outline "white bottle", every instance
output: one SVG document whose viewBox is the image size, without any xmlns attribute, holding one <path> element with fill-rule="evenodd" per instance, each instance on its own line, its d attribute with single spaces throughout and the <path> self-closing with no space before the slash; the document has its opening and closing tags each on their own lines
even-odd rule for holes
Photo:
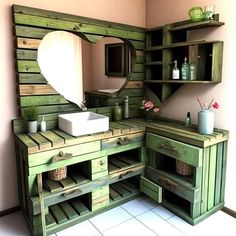
<svg viewBox="0 0 236 236">
<path fill-rule="evenodd" d="M 42 117 L 42 120 L 40 124 L 40 130 L 41 132 L 45 132 L 46 130 L 46 120 L 45 122 L 44 117 Z"/>
<path fill-rule="evenodd" d="M 128 96 L 125 96 L 124 105 L 124 118 L 129 118 L 129 103 Z"/>
<path fill-rule="evenodd" d="M 174 66 L 172 70 L 172 79 L 175 80 L 180 79 L 180 72 L 177 66 L 177 62 L 175 59 L 174 64 Z"/>
</svg>

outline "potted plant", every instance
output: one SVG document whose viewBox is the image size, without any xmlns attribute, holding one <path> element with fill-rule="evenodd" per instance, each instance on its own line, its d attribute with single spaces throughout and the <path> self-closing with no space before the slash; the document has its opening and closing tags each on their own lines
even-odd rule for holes
<svg viewBox="0 0 236 236">
<path fill-rule="evenodd" d="M 27 121 L 28 123 L 27 122 L 28 128 L 28 132 L 31 133 L 36 133 L 37 131 L 37 122 L 38 112 L 38 108 L 35 106 L 31 106 L 29 107 L 28 107 L 23 110 L 22 115 L 23 119 Z"/>
</svg>

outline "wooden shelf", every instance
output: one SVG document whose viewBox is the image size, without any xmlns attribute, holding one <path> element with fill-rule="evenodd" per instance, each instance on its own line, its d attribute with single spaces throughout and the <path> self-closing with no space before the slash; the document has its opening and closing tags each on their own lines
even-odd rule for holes
<svg viewBox="0 0 236 236">
<path fill-rule="evenodd" d="M 209 20 L 197 22 L 192 22 L 191 20 L 189 21 L 183 22 L 174 24 L 172 28 L 171 28 L 168 30 L 174 32 L 172 31 L 185 30 L 193 30 L 205 28 L 214 27 L 218 27 L 224 25 L 224 23 L 222 22 L 217 21 L 213 20 Z"/>
<path fill-rule="evenodd" d="M 151 62 L 147 62 L 143 64 L 147 66 L 159 65 L 163 65 L 162 61 L 153 61 Z"/>
<path fill-rule="evenodd" d="M 144 49 L 146 52 L 160 50 L 172 48 L 179 47 L 183 47 L 202 44 L 207 44 L 221 42 L 218 40 L 211 41 L 201 40 L 197 40 L 195 41 L 191 41 L 176 43 L 163 45 L 161 46 L 157 46 L 151 47 Z"/>
<path fill-rule="evenodd" d="M 145 80 L 144 83 L 163 84 L 216 84 L 221 82 L 212 81 L 208 81 L 192 80 L 193 81 L 187 80 Z"/>
</svg>

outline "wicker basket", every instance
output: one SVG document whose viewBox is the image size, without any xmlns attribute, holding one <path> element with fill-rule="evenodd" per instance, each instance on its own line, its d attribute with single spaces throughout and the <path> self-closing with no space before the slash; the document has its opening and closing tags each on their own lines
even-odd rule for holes
<svg viewBox="0 0 236 236">
<path fill-rule="evenodd" d="M 177 160 L 176 161 L 176 172 L 181 175 L 186 176 L 193 175 L 193 166 L 190 165 L 181 161 Z"/>
<path fill-rule="evenodd" d="M 66 178 L 67 176 L 67 167 L 63 167 L 50 171 L 48 171 L 48 177 L 51 181 L 52 180 L 58 181 Z"/>
</svg>

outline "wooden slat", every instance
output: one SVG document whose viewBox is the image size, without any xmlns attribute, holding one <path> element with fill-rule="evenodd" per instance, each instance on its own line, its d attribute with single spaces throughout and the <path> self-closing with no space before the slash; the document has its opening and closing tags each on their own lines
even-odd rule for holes
<svg viewBox="0 0 236 236">
<path fill-rule="evenodd" d="M 46 222 L 47 227 L 51 227 L 57 224 L 56 223 L 56 222 L 51 213 L 50 212 L 45 216 Z"/>
<path fill-rule="evenodd" d="M 131 88 L 143 88 L 143 81 L 129 81 L 125 86 L 126 89 Z"/>
<path fill-rule="evenodd" d="M 17 49 L 16 52 L 16 58 L 22 60 L 36 60 L 37 58 L 37 51 L 35 50 L 29 50 Z"/>
<path fill-rule="evenodd" d="M 38 147 L 37 143 L 34 142 L 30 137 L 25 134 L 21 134 L 17 135 L 17 137 L 18 138 L 27 146 L 28 150 L 28 151 L 32 152 L 40 150 L 39 149 L 39 145 Z"/>
<path fill-rule="evenodd" d="M 25 25 L 43 27 L 49 29 L 68 30 L 74 32 L 88 33 L 95 34 L 110 36 L 126 38 L 126 39 L 130 39 L 143 41 L 145 37 L 144 33 L 140 32 L 136 32 L 122 29 L 116 29 L 93 25 L 87 24 L 81 24 L 80 22 L 76 22 L 60 20 L 47 18 L 45 17 L 29 15 L 18 13 L 14 13 L 14 19 L 16 24 L 23 24 Z"/>
<path fill-rule="evenodd" d="M 43 105 L 49 105 L 64 104 L 68 104 L 69 102 L 61 95 L 51 95 L 49 96 L 34 96 L 24 97 L 20 97 L 20 106 L 22 107 L 26 107 L 34 105 L 38 106 Z"/>
<path fill-rule="evenodd" d="M 15 32 L 16 36 L 21 37 L 27 37 L 41 39 L 48 33 L 52 32 L 52 30 L 44 29 L 43 28 L 31 27 L 19 25 L 15 25 Z"/>
<path fill-rule="evenodd" d="M 223 202 L 224 202 L 225 188 L 226 174 L 226 170 L 227 154 L 227 150 L 228 142 L 226 141 L 224 142 L 223 143 L 223 155 L 222 168 L 222 172 L 221 187 L 221 192 L 220 201 Z"/>
<path fill-rule="evenodd" d="M 210 149 L 210 155 L 209 168 L 209 172 L 208 195 L 208 199 L 207 210 L 209 210 L 214 207 L 215 193 L 216 173 L 216 161 L 217 147 L 216 145 L 212 145 Z"/>
<path fill-rule="evenodd" d="M 117 200 L 121 199 L 121 195 L 120 194 L 110 187 L 109 190 L 110 194 L 109 192 L 109 195 L 112 200 Z"/>
<path fill-rule="evenodd" d="M 31 73 L 40 73 L 40 69 L 37 61 L 27 60 L 18 60 L 17 63 L 17 70 L 18 72 Z"/>
<path fill-rule="evenodd" d="M 205 213 L 207 210 L 208 192 L 208 187 L 209 189 L 208 183 L 209 183 L 208 179 L 209 173 L 209 169 L 210 147 L 208 147 L 204 149 L 203 158 L 203 169 L 202 182 L 202 186 L 201 203 L 201 214 Z"/>
<path fill-rule="evenodd" d="M 40 45 L 41 40 L 37 39 L 25 38 L 17 38 L 17 48 L 33 49 L 38 49 L 39 43 Z"/>
<path fill-rule="evenodd" d="M 83 17 L 80 16 L 63 13 L 51 11 L 40 9 L 29 7 L 17 5 L 13 5 L 13 12 L 18 13 L 33 15 L 38 16 L 42 16 L 54 19 L 58 19 L 72 21 L 76 22 L 78 21 L 82 23 L 88 23 L 102 26 L 107 27 L 112 27 L 116 29 L 124 29 L 124 28 L 128 30 L 140 32 L 144 32 L 145 29 L 141 27 L 134 26 L 118 23 L 100 20 L 95 19 L 82 16 Z"/>
<path fill-rule="evenodd" d="M 214 204 L 216 205 L 220 203 L 221 184 L 222 174 L 222 169 L 223 153 L 223 143 L 219 143 L 218 145 L 217 143 L 217 149 L 216 166 L 216 177 L 215 194 L 215 202 Z"/>
<path fill-rule="evenodd" d="M 33 133 L 35 134 L 28 134 L 29 137 L 33 140 L 39 145 L 39 149 L 42 151 L 50 149 L 52 147 L 50 142 L 45 138 L 38 133 Z"/>
<path fill-rule="evenodd" d="M 60 206 L 62 210 L 65 214 L 69 220 L 73 219 L 78 217 L 78 214 L 76 212 L 68 202 L 62 202 L 64 203 L 60 203 L 59 206 Z"/>
<path fill-rule="evenodd" d="M 66 177 L 66 178 L 59 181 L 63 188 L 69 188 L 75 186 L 76 186 L 76 184 L 70 177 Z"/>
<path fill-rule="evenodd" d="M 49 207 L 50 211 L 52 214 L 57 223 L 57 224 L 61 224 L 67 222 L 65 221 L 69 221 L 68 220 L 66 216 L 59 206 L 57 205 L 53 205 L 55 206 L 51 206 Z"/>
<path fill-rule="evenodd" d="M 25 96 L 40 95 L 54 94 L 58 94 L 58 92 L 50 85 L 19 85 L 19 93 L 21 96 Z"/>
<path fill-rule="evenodd" d="M 71 178 L 75 181 L 77 185 L 81 185 L 86 183 L 90 181 L 91 180 L 84 177 L 85 176 L 80 175 L 77 173 L 72 173 L 74 174 L 70 174 L 70 178 Z"/>
<path fill-rule="evenodd" d="M 123 197 L 125 197 L 129 195 L 131 193 L 129 191 L 122 187 L 119 183 L 114 183 L 116 184 L 113 184 L 110 186 L 113 190 L 117 192 Z"/>
<path fill-rule="evenodd" d="M 129 164 L 123 162 L 118 160 L 119 159 L 111 158 L 110 157 L 109 161 L 112 165 L 117 166 L 119 168 L 126 168 L 130 166 Z"/>
<path fill-rule="evenodd" d="M 57 135 L 51 131 L 47 131 L 45 132 L 41 132 L 40 134 L 50 141 L 52 143 L 52 147 L 60 147 L 64 145 L 64 139 Z"/>
<path fill-rule="evenodd" d="M 31 73 L 19 73 L 17 76 L 18 82 L 21 84 L 30 84 L 28 83 L 37 84 L 47 84 L 47 80 L 42 76 L 44 75 L 34 73 L 30 74 Z"/>
<path fill-rule="evenodd" d="M 84 215 L 89 212 L 89 209 L 77 198 L 75 198 L 70 201 L 70 202 L 73 207 L 77 212 L 80 216 Z"/>
<path fill-rule="evenodd" d="M 45 179 L 44 182 L 44 184 L 47 190 L 49 190 L 51 192 L 57 192 L 62 190 L 62 187 L 59 183 L 59 182 L 48 179 Z"/>
</svg>

